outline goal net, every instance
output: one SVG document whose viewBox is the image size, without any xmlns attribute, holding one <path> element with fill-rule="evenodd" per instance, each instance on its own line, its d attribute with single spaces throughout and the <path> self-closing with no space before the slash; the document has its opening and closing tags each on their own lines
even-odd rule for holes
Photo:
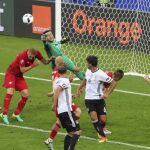
<svg viewBox="0 0 150 150">
<path fill-rule="evenodd" d="M 62 2 L 61 5 L 61 37 L 70 37 L 70 42 L 64 45 L 63 44 L 63 49 L 66 54 L 74 61 L 77 66 L 83 70 L 87 69 L 86 68 L 85 58 L 89 55 L 94 55 L 98 56 L 99 60 L 99 67 L 105 70 L 115 70 L 119 68 L 124 70 L 128 74 L 135 75 L 139 75 L 150 74 L 150 37 L 149 39 L 150 31 L 150 15 L 149 10 L 150 2 L 146 0 L 136 0 L 137 4 L 133 4 L 133 0 L 125 2 L 125 0 L 120 3 L 113 5 L 109 7 L 103 5 L 99 6 L 68 3 Z"/>
</svg>

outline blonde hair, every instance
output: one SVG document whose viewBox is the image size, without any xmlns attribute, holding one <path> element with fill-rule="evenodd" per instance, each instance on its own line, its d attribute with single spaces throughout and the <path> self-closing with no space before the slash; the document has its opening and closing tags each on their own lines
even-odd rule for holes
<svg viewBox="0 0 150 150">
<path fill-rule="evenodd" d="M 64 62 L 63 58 L 61 56 L 57 56 L 59 57 L 56 57 L 55 62 L 56 67 L 61 67 L 65 65 Z"/>
<path fill-rule="evenodd" d="M 37 52 L 38 51 L 34 48 L 29 48 L 28 50 L 32 55 L 36 56 Z"/>
</svg>

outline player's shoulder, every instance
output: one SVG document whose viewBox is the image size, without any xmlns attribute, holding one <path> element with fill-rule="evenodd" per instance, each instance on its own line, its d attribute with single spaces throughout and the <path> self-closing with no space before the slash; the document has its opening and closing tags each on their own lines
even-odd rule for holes
<svg viewBox="0 0 150 150">
<path fill-rule="evenodd" d="M 41 52 L 38 50 L 36 50 L 36 55 L 39 55 L 40 54 L 41 56 Z"/>
<path fill-rule="evenodd" d="M 99 69 L 98 70 L 95 74 L 96 76 L 104 78 L 102 77 L 108 77 L 108 76 L 103 70 Z"/>
<path fill-rule="evenodd" d="M 21 59 L 22 59 L 27 57 L 27 53 L 28 49 L 25 49 L 16 56 Z"/>
<path fill-rule="evenodd" d="M 86 73 L 86 74 L 90 74 L 91 72 L 91 70 L 87 68 Z"/>
<path fill-rule="evenodd" d="M 106 74 L 103 70 L 99 69 L 98 69 L 95 73 L 99 75 Z"/>
<path fill-rule="evenodd" d="M 61 78 L 61 77 L 57 79 L 56 84 L 63 84 L 61 83 L 69 84 L 70 83 L 68 78 Z"/>
</svg>

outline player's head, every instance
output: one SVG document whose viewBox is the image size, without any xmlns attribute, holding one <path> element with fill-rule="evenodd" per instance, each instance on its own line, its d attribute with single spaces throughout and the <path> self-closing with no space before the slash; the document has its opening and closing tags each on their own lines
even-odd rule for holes
<svg viewBox="0 0 150 150">
<path fill-rule="evenodd" d="M 64 66 L 64 61 L 62 57 L 61 56 L 57 56 L 59 57 L 56 57 L 55 62 L 56 67 L 59 68 L 59 67 Z"/>
<path fill-rule="evenodd" d="M 58 68 L 58 73 L 61 75 L 63 75 L 67 73 L 67 69 L 65 65 Z"/>
<path fill-rule="evenodd" d="M 53 41 L 54 39 L 54 37 L 51 31 L 52 30 L 47 30 L 45 31 L 44 31 L 42 36 L 41 37 L 42 40 L 45 41 Z"/>
<path fill-rule="evenodd" d="M 29 48 L 27 53 L 29 61 L 30 60 L 31 60 L 35 59 L 37 52 L 38 51 L 34 48 Z"/>
<path fill-rule="evenodd" d="M 98 57 L 94 56 L 95 55 L 91 55 L 86 58 L 87 64 L 88 69 L 91 69 L 93 67 L 97 67 L 98 61 Z"/>
<path fill-rule="evenodd" d="M 119 69 L 117 69 L 113 74 L 113 79 L 116 81 L 118 81 L 122 79 L 124 75 L 124 74 L 123 70 Z"/>
</svg>

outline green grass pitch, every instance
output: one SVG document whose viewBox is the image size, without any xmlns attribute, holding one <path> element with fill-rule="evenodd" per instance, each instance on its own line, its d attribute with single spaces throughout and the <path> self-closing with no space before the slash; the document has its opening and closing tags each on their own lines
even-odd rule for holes
<svg viewBox="0 0 150 150">
<path fill-rule="evenodd" d="M 129 143 L 133 145 L 143 145 L 148 147 L 142 148 L 135 147 L 110 143 L 99 144 L 97 141 L 87 140 L 81 138 L 75 150 L 100 150 L 98 149 L 107 150 L 129 150 L 150 149 L 150 96 L 144 96 L 133 94 L 115 92 L 107 99 L 107 103 L 108 119 L 107 128 L 112 131 L 112 134 L 107 138 L 111 141 L 117 141 L 125 143 Z M 22 116 L 24 119 L 24 123 L 18 123 L 11 118 L 12 113 L 15 108 L 19 98 L 19 93 L 16 92 L 13 97 L 9 111 L 10 121 L 12 125 L 24 126 L 49 130 L 55 120 L 55 116 L 51 110 L 51 100 L 46 96 L 47 92 L 52 90 L 50 82 L 27 79 L 28 85 L 29 85 L 30 97 L 24 110 Z M 3 126 L 1 126 L 2 121 L 0 120 L 0 150 L 34 150 L 32 149 L 41 150 L 45 150 L 48 148 L 42 143 L 49 135 L 49 133 L 15 128 Z M 45 57 L 46 56 L 43 50 L 43 46 L 40 40 L 31 39 L 27 38 L 21 38 L 6 36 L 0 36 L 0 73 L 4 73 L 7 67 L 14 58 L 16 57 L 17 53 L 21 51 L 25 48 L 34 47 L 40 50 Z M 146 93 L 150 95 L 150 87 L 142 78 L 136 77 L 126 76 L 123 80 L 118 83 L 117 89 L 129 91 L 142 93 Z M 82 114 L 80 122 L 82 130 L 82 135 L 97 139 L 97 134 L 94 129 L 87 114 L 84 104 L 84 95 L 81 96 L 75 100 L 75 101 L 82 110 Z M 46 79 L 50 79 L 50 70 L 49 66 L 45 66 L 41 64 L 38 67 L 32 70 L 25 74 L 26 76 L 42 78 Z M 63 142 L 64 136 L 59 134 L 54 142 L 54 146 L 55 150 L 63 150 Z M 2 106 L 5 93 L 5 89 L 0 88 L 0 106 Z M 2 85 L 4 76 L 0 74 L 0 84 Z M 73 92 L 75 92 L 77 87 L 73 85 Z M 65 132 L 65 130 L 61 129 L 60 132 Z"/>
</svg>

